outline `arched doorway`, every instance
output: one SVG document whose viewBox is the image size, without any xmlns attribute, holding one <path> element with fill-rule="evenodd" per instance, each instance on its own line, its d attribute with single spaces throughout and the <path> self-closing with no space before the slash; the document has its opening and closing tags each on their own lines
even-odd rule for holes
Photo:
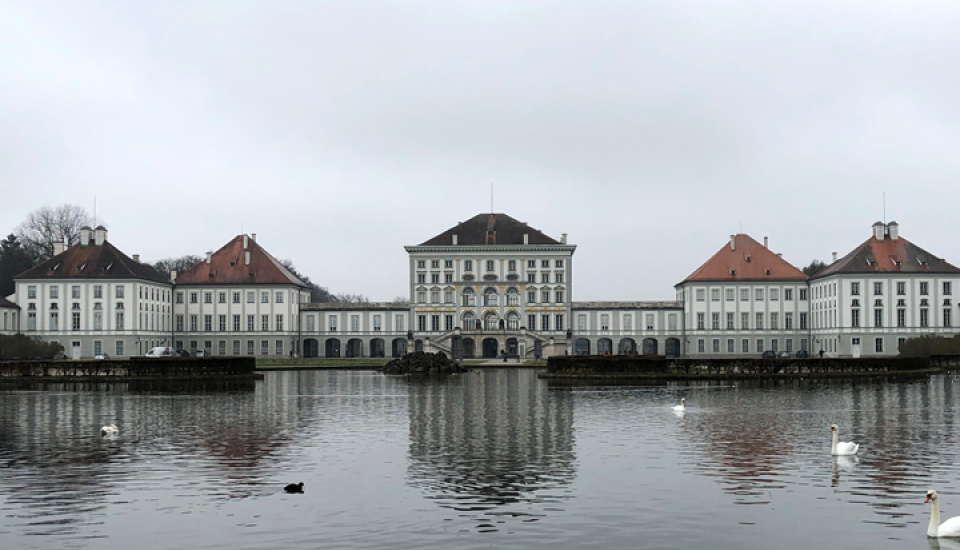
<svg viewBox="0 0 960 550">
<path fill-rule="evenodd" d="M 623 355 L 636 355 L 637 352 L 637 348 L 635 340 L 631 338 L 624 338 L 620 340 L 618 348 L 618 354 Z"/>
<path fill-rule="evenodd" d="M 643 340 L 643 355 L 658 355 L 658 343 L 656 339 L 652 338 L 647 338 Z"/>
<path fill-rule="evenodd" d="M 676 338 L 667 338 L 665 345 L 665 355 L 668 357 L 680 357 L 680 340 Z"/>
<path fill-rule="evenodd" d="M 333 338 L 331 339 L 327 339 L 325 343 L 325 357 L 332 358 L 339 358 L 341 353 L 341 348 L 339 339 Z"/>
<path fill-rule="evenodd" d="M 511 356 L 515 356 L 519 355 L 519 351 L 518 340 L 515 338 L 508 338 L 506 341 L 506 353 Z"/>
<path fill-rule="evenodd" d="M 574 351 L 575 355 L 590 355 L 591 345 L 589 340 L 585 338 L 580 338 L 575 341 L 574 347 Z"/>
<path fill-rule="evenodd" d="M 600 355 L 608 355 L 612 354 L 612 340 L 608 338 L 602 338 L 598 340 L 597 347 L 597 353 Z"/>
<path fill-rule="evenodd" d="M 463 348 L 463 358 L 471 358 L 475 357 L 475 342 L 473 338 L 464 338 L 462 342 Z"/>
<path fill-rule="evenodd" d="M 417 352 L 423 352 L 424 345 L 422 340 L 418 339 L 416 339 L 414 345 L 414 351 Z"/>
<path fill-rule="evenodd" d="M 499 351 L 499 344 L 495 338 L 487 338 L 482 341 L 483 349 L 483 358 L 496 358 Z"/>
<path fill-rule="evenodd" d="M 363 351 L 363 345 L 362 340 L 356 338 L 348 340 L 346 352 L 346 357 L 362 357 Z"/>
<path fill-rule="evenodd" d="M 385 357 L 385 343 L 383 339 L 377 338 L 370 341 L 370 357 Z"/>
<path fill-rule="evenodd" d="M 315 339 L 311 338 L 303 340 L 303 356 L 309 358 L 317 357 L 319 352 L 319 342 Z"/>
<path fill-rule="evenodd" d="M 397 358 L 406 355 L 407 351 L 407 340 L 403 338 L 397 338 L 392 341 L 392 357 Z"/>
</svg>

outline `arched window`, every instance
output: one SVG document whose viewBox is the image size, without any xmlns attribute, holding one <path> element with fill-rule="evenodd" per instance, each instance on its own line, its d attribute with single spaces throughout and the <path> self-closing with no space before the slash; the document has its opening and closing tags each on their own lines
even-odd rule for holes
<svg viewBox="0 0 960 550">
<path fill-rule="evenodd" d="M 463 306 L 467 307 L 471 307 L 476 306 L 476 297 L 473 288 L 467 287 L 462 292 L 462 302 Z"/>
<path fill-rule="evenodd" d="M 508 288 L 506 293 L 507 301 L 507 305 L 514 306 L 519 306 L 519 293 L 518 289 L 514 287 Z"/>
<path fill-rule="evenodd" d="M 491 331 L 495 331 L 499 329 L 499 316 L 494 312 L 487 312 L 484 316 L 484 330 Z"/>
<path fill-rule="evenodd" d="M 506 315 L 507 322 L 507 326 L 508 330 L 519 330 L 519 315 L 516 311 L 511 311 Z"/>
<path fill-rule="evenodd" d="M 496 289 L 492 288 L 487 288 L 484 292 L 484 306 L 497 306 L 499 302 L 498 295 Z"/>
<path fill-rule="evenodd" d="M 471 331 L 477 329 L 476 316 L 471 312 L 467 312 L 462 315 L 462 329 Z"/>
</svg>

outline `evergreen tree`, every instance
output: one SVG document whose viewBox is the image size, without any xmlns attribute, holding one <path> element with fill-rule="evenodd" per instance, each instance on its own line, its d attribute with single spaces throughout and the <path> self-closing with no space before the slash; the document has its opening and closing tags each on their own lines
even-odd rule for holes
<svg viewBox="0 0 960 550">
<path fill-rule="evenodd" d="M 24 271 L 33 267 L 34 263 L 28 254 L 24 249 L 16 235 L 11 234 L 5 239 L 0 242 L 0 297 L 5 297 L 14 293 L 15 289 L 14 277 Z"/>
</svg>

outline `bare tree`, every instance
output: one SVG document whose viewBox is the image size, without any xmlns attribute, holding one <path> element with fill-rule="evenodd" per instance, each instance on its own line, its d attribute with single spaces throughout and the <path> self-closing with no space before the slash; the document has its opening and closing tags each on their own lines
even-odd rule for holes
<svg viewBox="0 0 960 550">
<path fill-rule="evenodd" d="M 369 303 L 369 299 L 365 296 L 361 294 L 338 293 L 333 296 L 335 302 L 341 303 L 358 304 Z"/>
<path fill-rule="evenodd" d="M 288 259 L 283 259 L 280 263 L 293 274 L 306 284 L 310 288 L 311 296 L 310 301 L 313 303 L 327 303 L 335 301 L 333 296 L 326 287 L 322 287 L 313 282 L 306 276 L 299 273 L 295 267 L 292 261 Z"/>
<path fill-rule="evenodd" d="M 409 304 L 409 300 L 407 297 L 403 296 L 396 296 L 392 301 L 393 304 Z"/>
<path fill-rule="evenodd" d="M 153 266 L 156 270 L 165 275 L 169 278 L 172 271 L 176 271 L 180 273 L 188 270 L 203 260 L 200 256 L 192 255 L 184 255 L 179 257 L 162 259 L 154 263 Z"/>
<path fill-rule="evenodd" d="M 54 243 L 63 242 L 70 246 L 78 245 L 80 236 L 80 229 L 85 226 L 91 226 L 94 222 L 93 218 L 84 208 L 74 205 L 65 204 L 55 207 L 44 206 L 28 214 L 25 220 L 15 229 L 15 233 L 29 255 L 39 261 L 53 257 Z"/>
</svg>

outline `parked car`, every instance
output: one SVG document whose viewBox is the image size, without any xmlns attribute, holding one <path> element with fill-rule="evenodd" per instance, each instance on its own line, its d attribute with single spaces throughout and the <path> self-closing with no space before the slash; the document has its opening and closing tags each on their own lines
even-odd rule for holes
<svg viewBox="0 0 960 550">
<path fill-rule="evenodd" d="M 190 353 L 188 351 L 180 349 L 181 350 L 176 350 L 175 354 L 176 356 L 185 357 L 189 357 Z"/>
<path fill-rule="evenodd" d="M 808 358 L 810 353 L 806 350 L 801 350 L 797 351 L 796 356 L 798 358 Z"/>
<path fill-rule="evenodd" d="M 776 352 L 771 350 L 767 350 L 762 353 L 762 359 L 773 359 L 777 357 L 777 353 Z"/>
<path fill-rule="evenodd" d="M 96 361 L 97 360 L 107 360 L 109 359 L 109 355 L 105 353 L 102 353 L 95 356 Z"/>
<path fill-rule="evenodd" d="M 790 352 L 784 351 L 782 351 L 777 354 L 778 359 L 779 358 L 790 358 L 791 356 Z"/>
<path fill-rule="evenodd" d="M 174 350 L 170 347 L 154 347 L 145 354 L 146 357 L 157 357 L 170 356 L 174 355 Z"/>
<path fill-rule="evenodd" d="M 199 349 L 195 351 L 195 356 L 198 357 L 205 357 L 205 352 L 203 349 Z"/>
</svg>

